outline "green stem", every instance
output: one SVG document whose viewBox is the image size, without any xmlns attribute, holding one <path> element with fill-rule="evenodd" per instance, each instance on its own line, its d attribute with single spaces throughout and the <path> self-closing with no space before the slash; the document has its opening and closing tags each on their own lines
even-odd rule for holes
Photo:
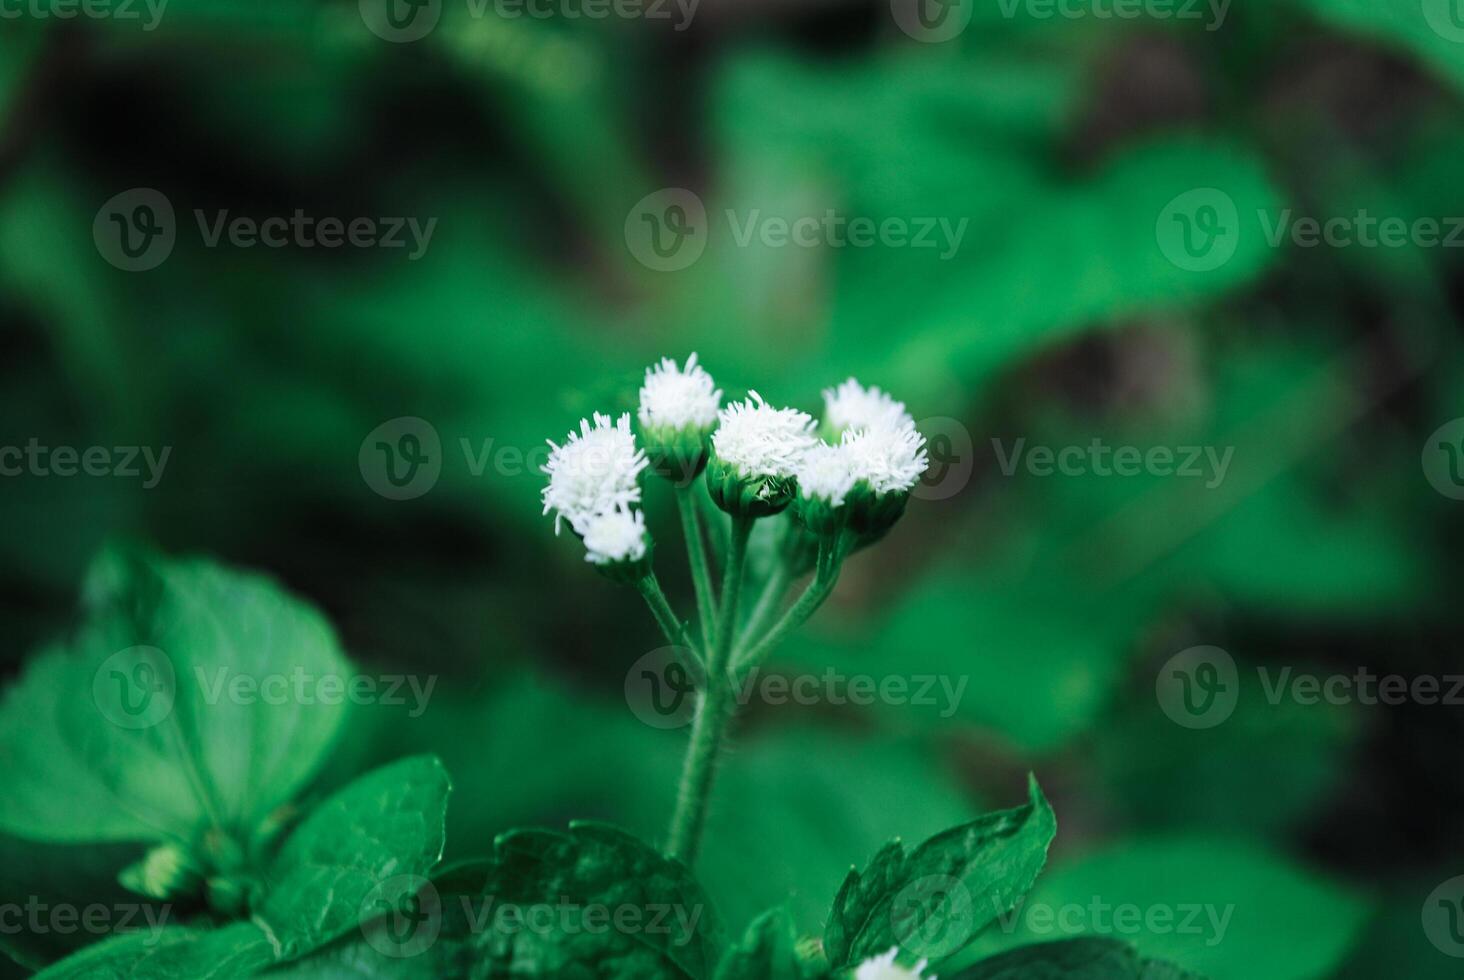
<svg viewBox="0 0 1464 980">
<path fill-rule="evenodd" d="M 653 571 L 636 582 L 636 587 L 645 600 L 671 646 L 685 647 L 692 657 L 700 661 L 699 653 L 686 634 L 684 626 L 667 600 L 654 573 Z"/>
<path fill-rule="evenodd" d="M 717 625 L 715 616 L 712 579 L 696 508 L 691 487 L 678 486 L 674 491 L 680 513 L 697 603 L 703 641 L 706 648 L 710 649 L 714 645 Z"/>
<path fill-rule="evenodd" d="M 718 561 L 722 561 L 727 550 L 728 520 L 726 513 L 719 508 L 704 488 L 703 492 L 692 494 L 701 512 L 703 521 L 707 529 L 713 557 Z"/>
<path fill-rule="evenodd" d="M 747 542 L 753 523 L 753 518 L 734 516 L 729 537 L 718 621 L 722 626 L 716 632 L 716 639 L 708 660 L 705 689 L 699 701 L 680 781 L 676 806 L 669 831 L 668 853 L 689 866 L 694 863 L 700 844 L 718 756 L 734 709 L 732 680 L 727 669 L 732 645 Z"/>
<path fill-rule="evenodd" d="M 843 549 L 840 545 L 821 542 L 815 575 L 809 585 L 798 599 L 767 634 L 740 653 L 733 667 L 734 676 L 740 676 L 747 670 L 759 664 L 794 630 L 804 623 L 822 604 L 832 592 L 838 580 Z"/>
<path fill-rule="evenodd" d="M 757 636 L 767 627 L 767 622 L 776 610 L 787 590 L 792 572 L 781 556 L 769 574 L 767 581 L 743 631 L 744 642 Z"/>
</svg>

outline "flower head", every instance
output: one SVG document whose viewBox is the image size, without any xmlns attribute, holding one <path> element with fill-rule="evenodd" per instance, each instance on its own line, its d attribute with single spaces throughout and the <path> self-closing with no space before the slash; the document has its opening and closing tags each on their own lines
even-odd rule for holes
<svg viewBox="0 0 1464 980">
<path fill-rule="evenodd" d="M 831 445 L 819 443 L 806 452 L 800 461 L 795 472 L 800 496 L 809 500 L 821 502 L 833 508 L 842 507 L 848 494 L 853 488 L 857 479 L 852 455 L 844 445 Z"/>
<path fill-rule="evenodd" d="M 823 390 L 825 406 L 824 424 L 830 436 L 835 439 L 844 432 L 853 429 L 876 427 L 897 427 L 906 420 L 914 424 L 903 403 L 895 400 L 876 386 L 865 388 L 852 376 L 837 387 Z"/>
<path fill-rule="evenodd" d="M 713 449 L 719 459 L 745 478 L 769 477 L 786 479 L 791 478 L 802 457 L 817 441 L 812 432 L 814 421 L 806 413 L 790 408 L 773 408 L 755 391 L 750 391 L 748 399 L 727 406 L 719 412 L 720 425 L 712 436 Z"/>
<path fill-rule="evenodd" d="M 729 405 L 719 413 L 720 425 L 711 438 L 713 453 L 707 472 L 707 486 L 714 502 L 728 513 L 750 517 L 766 516 L 783 510 L 792 501 L 795 472 L 804 456 L 818 441 L 812 433 L 814 422 L 806 413 L 790 408 L 773 408 L 754 390 L 747 400 Z"/>
<path fill-rule="evenodd" d="M 587 551 L 586 560 L 598 565 L 617 563 L 636 562 L 644 558 L 647 550 L 644 512 L 623 508 L 591 516 L 582 523 L 583 540 Z"/>
<path fill-rule="evenodd" d="M 697 355 L 693 352 L 682 369 L 670 358 L 663 358 L 659 364 L 647 369 L 639 400 L 638 421 L 651 464 L 658 474 L 690 483 L 706 466 L 708 437 L 717 420 L 722 392 L 714 387 L 713 379 L 697 362 Z"/>
<path fill-rule="evenodd" d="M 928 961 L 923 959 L 916 963 L 913 968 L 908 969 L 895 963 L 895 959 L 899 951 L 899 947 L 892 947 L 884 953 L 870 958 L 857 965 L 853 980 L 937 980 L 936 976 L 923 977 L 922 975 Z"/>
<path fill-rule="evenodd" d="M 928 468 L 928 457 L 925 447 L 926 441 L 911 422 L 907 421 L 895 426 L 875 426 L 847 431 L 840 446 L 848 455 L 856 480 L 865 483 L 877 494 L 908 493 Z"/>
<path fill-rule="evenodd" d="M 691 353 L 682 369 L 671 358 L 663 358 L 659 364 L 646 370 L 645 381 L 639 392 L 638 421 L 644 430 L 681 431 L 689 428 L 708 430 L 716 422 L 723 391 L 714 387 L 713 379 L 697 362 L 697 353 Z"/>
<path fill-rule="evenodd" d="M 589 420 L 581 420 L 579 432 L 571 431 L 562 447 L 550 440 L 551 453 L 542 471 L 549 476 L 549 484 L 543 489 L 544 513 L 556 510 L 555 530 L 558 534 L 561 520 L 568 520 L 576 532 L 583 533 L 582 525 L 589 519 L 639 501 L 641 492 L 638 477 L 647 464 L 645 453 L 637 448 L 627 412 L 613 424 L 609 416 L 595 412 L 593 428 Z"/>
</svg>

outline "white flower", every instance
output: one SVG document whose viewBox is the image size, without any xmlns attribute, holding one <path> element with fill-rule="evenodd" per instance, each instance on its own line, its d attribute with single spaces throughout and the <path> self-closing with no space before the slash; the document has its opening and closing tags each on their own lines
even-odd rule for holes
<svg viewBox="0 0 1464 980">
<path fill-rule="evenodd" d="M 799 492 L 803 497 L 824 502 L 835 508 L 844 506 L 846 495 L 853 489 L 856 482 L 852 456 L 843 444 L 836 446 L 820 443 L 805 453 L 796 470 Z"/>
<path fill-rule="evenodd" d="M 646 554 L 644 513 L 640 511 L 631 511 L 627 508 L 619 508 L 613 511 L 597 514 L 586 519 L 579 528 L 587 551 L 586 560 L 599 565 L 641 560 Z"/>
<path fill-rule="evenodd" d="M 806 413 L 790 408 L 777 409 L 767 404 L 757 392 L 751 391 L 747 400 L 729 405 L 719 412 L 720 425 L 712 436 L 713 449 L 717 457 L 743 477 L 749 479 L 761 477 L 791 478 L 804 454 L 818 442 L 812 431 L 815 421 Z"/>
<path fill-rule="evenodd" d="M 895 963 L 898 947 L 891 947 L 887 952 L 866 960 L 857 966 L 853 980 L 937 980 L 936 976 L 921 977 L 928 961 L 922 958 L 912 969 L 907 969 Z"/>
<path fill-rule="evenodd" d="M 692 352 L 682 369 L 672 360 L 664 357 L 656 367 L 647 368 L 644 383 L 639 392 L 638 420 L 644 430 L 660 430 L 709 429 L 716 421 L 723 391 L 714 387 L 713 379 L 697 362 L 697 355 Z"/>
<path fill-rule="evenodd" d="M 876 386 L 865 389 L 852 376 L 837 387 L 824 390 L 825 414 L 824 421 L 836 436 L 850 429 L 877 427 L 898 428 L 904 421 L 914 424 L 903 403 L 895 400 Z"/>
<path fill-rule="evenodd" d="M 582 533 L 581 525 L 587 520 L 639 501 L 641 492 L 637 477 L 648 463 L 644 452 L 637 448 L 627 412 L 613 424 L 608 416 L 595 412 L 593 429 L 589 420 L 581 420 L 579 432 L 571 431 L 563 447 L 550 440 L 551 454 L 542 471 L 549 476 L 549 485 L 543 489 L 544 513 L 556 510 L 555 531 L 559 532 L 561 518 Z"/>
<path fill-rule="evenodd" d="M 873 427 L 848 431 L 844 434 L 841 448 L 849 454 L 851 467 L 857 480 L 865 481 L 878 493 L 909 492 L 928 467 L 928 458 L 925 448 L 926 441 L 909 421 L 896 427 Z"/>
</svg>

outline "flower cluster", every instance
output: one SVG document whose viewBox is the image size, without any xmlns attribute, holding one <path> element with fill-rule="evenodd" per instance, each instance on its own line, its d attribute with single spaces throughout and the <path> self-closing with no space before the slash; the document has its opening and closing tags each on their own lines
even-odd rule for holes
<svg viewBox="0 0 1464 980">
<path fill-rule="evenodd" d="M 565 521 L 585 543 L 588 561 L 608 572 L 617 566 L 644 567 L 650 542 L 642 513 L 635 509 L 641 500 L 640 474 L 649 467 L 664 476 L 689 482 L 705 470 L 707 492 L 718 507 L 737 518 L 751 519 L 773 515 L 795 504 L 793 513 L 802 529 L 825 538 L 850 530 L 862 544 L 881 536 L 903 512 L 906 498 L 929 464 L 924 441 L 904 405 L 876 387 L 865 388 L 852 378 L 823 392 L 825 409 L 822 424 L 798 409 L 771 405 L 755 390 L 744 400 L 722 406 L 722 392 L 692 353 L 681 366 L 667 357 L 646 370 L 636 414 L 642 449 L 626 412 L 614 421 L 598 412 L 560 445 L 552 442 L 543 499 L 545 513 L 555 512 L 556 533 Z"/>
</svg>

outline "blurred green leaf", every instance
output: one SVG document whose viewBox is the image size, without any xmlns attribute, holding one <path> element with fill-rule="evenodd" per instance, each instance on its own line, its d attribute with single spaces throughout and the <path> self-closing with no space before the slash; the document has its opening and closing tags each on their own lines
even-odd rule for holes
<svg viewBox="0 0 1464 980">
<path fill-rule="evenodd" d="M 1117 844 L 1050 868 L 1023 905 L 975 944 L 977 953 L 991 953 L 1037 939 L 1085 934 L 1110 936 L 1132 942 L 1140 954 L 1166 960 L 1215 980 L 1306 980 L 1326 975 L 1342 962 L 1368 915 L 1368 902 L 1344 885 L 1301 868 L 1264 847 L 1223 838 L 1190 836 L 1138 839 Z"/>
</svg>

